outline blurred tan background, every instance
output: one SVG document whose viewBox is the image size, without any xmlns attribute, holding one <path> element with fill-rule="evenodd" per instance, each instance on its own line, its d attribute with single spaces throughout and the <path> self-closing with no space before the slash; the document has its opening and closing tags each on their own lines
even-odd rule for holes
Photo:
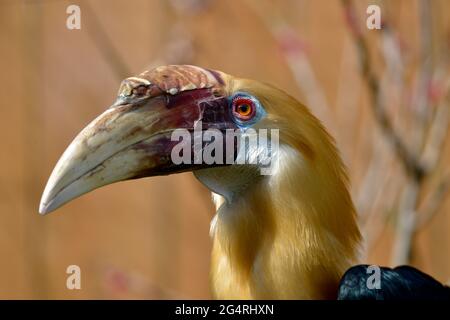
<svg viewBox="0 0 450 320">
<path fill-rule="evenodd" d="M 214 211 L 208 191 L 190 174 L 131 181 L 107 186 L 80 198 L 44 218 L 37 214 L 39 199 L 53 167 L 66 146 L 85 125 L 112 103 L 122 79 L 159 64 L 194 64 L 272 83 L 306 103 L 335 136 L 349 170 L 353 197 L 361 215 L 361 226 L 367 241 L 362 262 L 386 265 L 409 263 L 445 282 L 450 281 L 450 202 L 447 196 L 450 146 L 448 142 L 450 11 L 450 2 L 443 0 L 340 1 L 336 0 L 231 1 L 219 0 L 116 0 L 80 1 L 46 0 L 0 0 L 0 142 L 0 298 L 61 298 L 65 299 L 94 298 L 209 298 L 208 279 L 210 242 L 209 223 Z M 427 171 L 419 181 L 402 166 L 402 159 L 390 141 L 392 136 L 374 115 L 377 106 L 382 107 L 400 139 L 423 164 Z M 383 30 L 368 30 L 365 26 L 368 4 L 378 4 L 382 10 Z M 66 267 L 72 264 L 80 265 L 82 274 L 82 290 L 66 290 Z M 81 30 L 68 30 L 66 9 L 72 3 L 81 7 Z M 361 73 L 360 63 L 368 52 L 371 73 Z M 378 91 L 366 86 L 372 75 L 379 82 Z M 358 51 L 357 42 L 363 40 L 367 50 Z"/>
</svg>

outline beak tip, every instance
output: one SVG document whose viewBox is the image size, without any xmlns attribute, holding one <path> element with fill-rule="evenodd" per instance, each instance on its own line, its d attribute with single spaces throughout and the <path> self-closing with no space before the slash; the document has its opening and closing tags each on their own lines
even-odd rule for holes
<svg viewBox="0 0 450 320">
<path fill-rule="evenodd" d="M 48 213 L 49 212 L 48 210 L 48 206 L 42 201 L 41 200 L 39 207 L 39 213 L 40 215 L 44 215 Z"/>
<path fill-rule="evenodd" d="M 43 196 L 40 202 L 39 209 L 39 211 L 38 211 L 40 215 L 45 215 L 55 210 L 58 206 L 55 206 L 56 204 L 53 198 L 51 201 L 46 201 L 45 197 Z"/>
</svg>

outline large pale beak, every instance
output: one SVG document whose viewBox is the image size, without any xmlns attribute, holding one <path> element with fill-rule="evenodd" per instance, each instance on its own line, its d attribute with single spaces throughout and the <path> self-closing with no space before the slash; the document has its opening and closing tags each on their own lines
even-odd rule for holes
<svg viewBox="0 0 450 320">
<path fill-rule="evenodd" d="M 226 98 L 218 96 L 207 88 L 184 91 L 174 95 L 170 94 L 162 94 L 157 96 L 130 102 L 119 100 L 82 130 L 68 147 L 56 165 L 49 179 L 42 196 L 39 210 L 41 214 L 49 213 L 71 200 L 96 188 L 119 181 L 141 177 L 167 174 L 189 170 L 185 165 L 175 165 L 170 158 L 172 147 L 177 143 L 171 140 L 171 134 L 173 130 L 181 128 L 192 129 L 199 120 L 203 120 L 206 126 L 221 129 L 232 126 L 227 116 Z"/>
</svg>

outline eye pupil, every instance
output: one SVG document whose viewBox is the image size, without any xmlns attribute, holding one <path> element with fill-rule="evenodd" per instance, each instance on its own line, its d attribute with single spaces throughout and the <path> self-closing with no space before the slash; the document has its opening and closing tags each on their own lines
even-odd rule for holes
<svg viewBox="0 0 450 320">
<path fill-rule="evenodd" d="M 249 111 L 249 106 L 247 104 L 243 104 L 239 106 L 240 111 L 245 114 L 246 113 Z"/>
</svg>

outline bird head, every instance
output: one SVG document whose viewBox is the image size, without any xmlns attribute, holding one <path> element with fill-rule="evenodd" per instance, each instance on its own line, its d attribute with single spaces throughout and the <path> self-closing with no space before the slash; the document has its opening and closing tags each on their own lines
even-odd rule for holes
<svg viewBox="0 0 450 320">
<path fill-rule="evenodd" d="M 49 179 L 42 197 L 39 212 L 44 214 L 54 210 L 71 200 L 94 189 L 116 182 L 131 179 L 218 167 L 226 165 L 236 160 L 239 142 L 237 138 L 251 127 L 263 126 L 267 114 L 264 107 L 251 88 L 237 88 L 234 78 L 221 72 L 186 65 L 178 66 L 172 65 L 159 67 L 143 73 L 136 77 L 129 77 L 121 83 L 116 101 L 79 133 L 65 151 L 56 165 Z M 212 151 L 215 161 L 200 160 L 197 150 L 204 151 L 213 142 L 231 141 L 224 136 L 230 132 L 234 133 L 232 146 L 225 150 L 225 143 L 218 149 Z M 198 141 L 194 133 L 205 133 L 210 132 L 209 141 Z M 173 154 L 184 161 L 174 161 Z M 187 133 L 190 139 L 182 140 Z"/>
<path fill-rule="evenodd" d="M 284 92 L 270 85 L 256 81 L 234 77 L 221 72 L 188 65 L 168 65 L 146 71 L 136 77 L 129 77 L 121 83 L 116 101 L 82 130 L 67 148 L 56 165 L 48 181 L 41 200 L 39 211 L 43 214 L 53 211 L 69 201 L 102 186 L 124 180 L 191 171 L 214 192 L 221 194 L 229 200 L 262 179 L 259 169 L 261 162 L 241 162 L 236 166 L 237 157 L 270 156 L 281 166 L 292 166 L 287 170 L 277 170 L 278 179 L 292 179 L 297 168 L 311 178 L 311 184 L 303 187 L 305 194 L 310 190 L 321 192 L 314 181 L 345 183 L 345 174 L 331 138 L 316 118 L 301 104 Z M 279 146 L 266 144 L 239 145 L 240 138 L 245 137 L 250 130 L 274 129 L 279 131 Z M 206 150 L 211 142 L 223 137 L 223 148 L 216 148 L 215 162 L 201 159 L 195 149 Z M 197 141 L 194 132 L 213 132 L 214 139 Z M 193 138 L 182 141 L 180 132 Z M 236 136 L 231 140 L 225 137 L 230 131 Z M 296 157 L 294 163 L 286 161 L 288 157 Z M 184 159 L 188 161 L 174 161 L 174 156 Z M 346 191 L 345 185 L 338 186 Z"/>
</svg>

